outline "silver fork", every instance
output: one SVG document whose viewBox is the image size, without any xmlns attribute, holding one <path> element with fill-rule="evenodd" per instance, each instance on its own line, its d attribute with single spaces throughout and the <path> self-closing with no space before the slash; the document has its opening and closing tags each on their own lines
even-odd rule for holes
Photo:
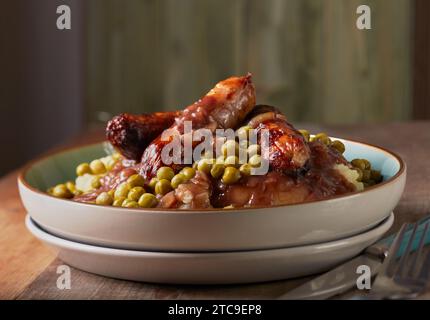
<svg viewBox="0 0 430 320">
<path fill-rule="evenodd" d="M 403 224 L 401 228 L 389 249 L 387 256 L 372 286 L 370 294 L 367 298 L 380 299 L 408 299 L 416 297 L 425 289 L 429 282 L 430 276 L 430 250 L 425 254 L 424 243 L 430 227 L 430 220 L 423 227 L 422 234 L 417 236 L 417 231 L 419 223 L 416 223 L 411 226 L 412 232 L 403 253 L 398 260 L 399 250 L 406 237 L 406 230 L 410 228 L 408 224 Z M 413 244 L 418 241 L 419 243 L 417 249 L 414 254 L 412 252 Z"/>
</svg>

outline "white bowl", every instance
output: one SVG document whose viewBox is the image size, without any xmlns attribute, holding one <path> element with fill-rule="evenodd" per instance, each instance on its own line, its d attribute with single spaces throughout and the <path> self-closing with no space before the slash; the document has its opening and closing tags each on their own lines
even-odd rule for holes
<svg viewBox="0 0 430 320">
<path fill-rule="evenodd" d="M 23 171 L 18 180 L 21 197 L 26 209 L 33 219 L 47 231 L 63 238 L 90 244 L 119 248 L 161 251 L 221 251 L 250 250 L 288 247 L 329 241 L 353 235 L 371 229 L 387 217 L 398 203 L 404 188 L 406 176 L 406 167 L 403 161 L 393 153 L 377 147 L 353 141 L 342 140 L 346 147 L 346 159 L 365 158 L 370 160 L 373 167 L 382 171 L 384 181 L 361 192 L 308 203 L 251 209 L 182 211 L 178 210 L 152 209 L 128 209 L 79 203 L 50 196 L 43 191 L 50 186 L 73 178 L 75 166 L 81 162 L 88 161 L 104 155 L 102 145 L 98 144 L 70 150 L 33 162 Z"/>
<path fill-rule="evenodd" d="M 39 239 L 49 245 L 59 250 L 59 257 L 67 264 L 85 271 L 115 278 L 138 281 L 162 283 L 189 284 L 225 284 L 259 282 L 285 279 L 313 274 L 325 271 L 356 255 L 376 241 L 391 227 L 394 219 L 392 214 L 386 220 L 373 229 L 355 236 L 331 242 L 289 248 L 266 250 L 231 252 L 201 253 L 172 253 L 124 250 L 87 245 L 53 236 L 40 228 L 27 216 L 26 223 L 29 230 Z"/>
</svg>

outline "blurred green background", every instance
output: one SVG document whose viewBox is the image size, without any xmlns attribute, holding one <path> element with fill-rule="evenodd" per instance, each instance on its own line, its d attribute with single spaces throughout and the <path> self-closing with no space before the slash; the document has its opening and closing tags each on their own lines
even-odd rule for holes
<svg viewBox="0 0 430 320">
<path fill-rule="evenodd" d="M 371 1 L 353 0 L 181 0 L 141 1 L 96 0 L 88 2 L 88 34 L 87 45 L 88 67 L 88 115 L 90 121 L 95 121 L 99 110 L 115 114 L 125 110 L 135 112 L 164 109 L 179 109 L 193 102 L 220 80 L 234 74 L 254 73 L 258 102 L 275 105 L 283 109 L 291 121 L 315 121 L 327 123 L 349 123 L 403 120 L 411 118 L 411 36 L 412 2 L 408 0 L 375 0 Z M 357 7 L 363 3 L 372 8 L 372 30 L 358 30 L 356 26 Z"/>
<path fill-rule="evenodd" d="M 426 68 L 416 68 L 416 15 L 426 10 L 417 9 L 419 3 L 427 9 L 430 1 L 422 0 L 147 0 L 48 0 L 32 1 L 19 0 L 1 3 L 0 18 L 0 59 L 3 76 L 0 84 L 2 116 L 6 120 L 0 130 L 0 143 L 12 145 L 8 157 L 0 160 L 0 175 L 20 165 L 32 157 L 85 131 L 88 127 L 101 125 L 112 116 L 121 112 L 141 113 L 164 110 L 182 109 L 202 96 L 217 82 L 227 77 L 252 72 L 256 87 L 258 103 L 271 104 L 281 108 L 291 121 L 336 124 L 378 123 L 426 118 L 430 116 L 423 103 L 418 113 L 414 101 L 414 88 L 423 82 L 422 92 L 428 92 L 428 79 L 417 81 L 415 75 Z M 69 5 L 72 11 L 72 30 L 56 30 L 56 7 L 63 4 Z M 357 30 L 357 7 L 364 4 L 371 6 L 372 30 Z M 428 30 L 428 22 L 423 27 Z"/>
</svg>

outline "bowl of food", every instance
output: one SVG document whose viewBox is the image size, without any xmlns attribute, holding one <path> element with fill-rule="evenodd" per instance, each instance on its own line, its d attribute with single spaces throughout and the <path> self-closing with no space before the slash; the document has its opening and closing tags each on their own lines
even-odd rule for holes
<svg viewBox="0 0 430 320">
<path fill-rule="evenodd" d="M 255 93 L 250 74 L 244 77 L 233 77 L 219 83 L 203 98 L 181 111 L 139 115 L 122 114 L 112 119 L 107 126 L 107 142 L 71 149 L 32 162 L 22 172 L 18 180 L 22 200 L 32 219 L 41 227 L 56 236 L 93 245 L 149 251 L 185 252 L 236 251 L 281 248 L 331 241 L 361 233 L 374 227 L 389 216 L 401 197 L 406 180 L 406 166 L 402 159 L 393 152 L 365 143 L 331 137 L 322 133 L 314 135 L 296 129 L 276 107 L 255 104 Z"/>
</svg>

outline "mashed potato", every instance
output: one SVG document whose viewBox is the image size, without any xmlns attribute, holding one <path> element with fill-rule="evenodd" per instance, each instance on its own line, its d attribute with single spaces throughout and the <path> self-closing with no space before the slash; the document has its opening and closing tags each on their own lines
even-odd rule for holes
<svg viewBox="0 0 430 320">
<path fill-rule="evenodd" d="M 82 192 L 88 192 L 94 190 L 94 186 L 93 184 L 95 179 L 97 179 L 97 176 L 95 175 L 89 174 L 85 174 L 81 176 L 78 176 L 75 181 L 76 189 Z"/>
<path fill-rule="evenodd" d="M 359 178 L 359 173 L 355 170 L 351 169 L 347 166 L 343 164 L 335 164 L 334 169 L 338 171 L 342 176 L 352 184 L 355 186 L 357 191 L 361 191 L 365 188 L 364 187 L 363 183 L 356 180 Z"/>
</svg>

